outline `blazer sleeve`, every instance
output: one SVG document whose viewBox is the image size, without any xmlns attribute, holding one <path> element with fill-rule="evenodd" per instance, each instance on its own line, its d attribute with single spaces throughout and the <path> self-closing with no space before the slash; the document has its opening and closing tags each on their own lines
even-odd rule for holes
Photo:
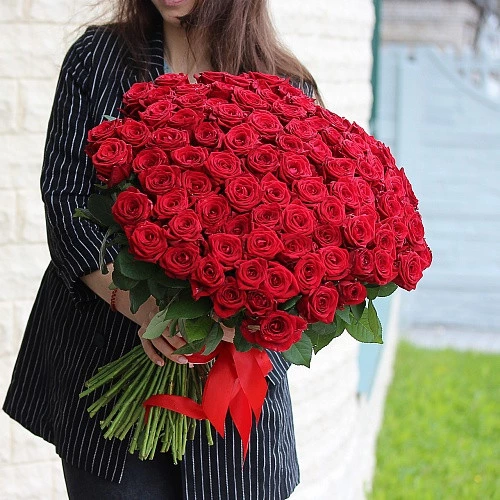
<svg viewBox="0 0 500 500">
<path fill-rule="evenodd" d="M 102 230 L 88 221 L 72 217 L 77 207 L 85 207 L 96 182 L 95 171 L 84 151 L 88 130 L 94 125 L 90 110 L 90 79 L 92 63 L 92 30 L 88 29 L 86 33 L 74 43 L 65 57 L 60 74 L 48 127 L 41 178 L 41 189 L 45 210 L 49 250 L 59 275 L 73 299 L 77 301 L 96 298 L 95 294 L 78 278 L 99 269 L 99 251 L 104 235 Z M 118 250 L 110 247 L 105 256 L 106 263 L 114 261 Z"/>
</svg>

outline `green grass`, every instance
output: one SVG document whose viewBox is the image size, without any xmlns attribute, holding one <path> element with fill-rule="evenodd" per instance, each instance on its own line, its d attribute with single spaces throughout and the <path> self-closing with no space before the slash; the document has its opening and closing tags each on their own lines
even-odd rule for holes
<svg viewBox="0 0 500 500">
<path fill-rule="evenodd" d="M 500 499 L 500 355 L 495 355 L 447 350 L 429 350 L 417 348 L 403 341 L 398 348 L 394 379 L 387 398 L 384 420 L 377 446 L 377 464 L 372 493 L 368 498 L 376 500 Z"/>
</svg>

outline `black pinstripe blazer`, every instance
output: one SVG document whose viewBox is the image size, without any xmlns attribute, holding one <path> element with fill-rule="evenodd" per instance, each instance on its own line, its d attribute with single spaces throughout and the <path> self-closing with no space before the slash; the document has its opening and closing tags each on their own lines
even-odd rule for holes
<svg viewBox="0 0 500 500">
<path fill-rule="evenodd" d="M 54 444 L 59 455 L 73 465 L 104 478 L 120 482 L 126 461 L 128 441 L 104 440 L 99 427 L 99 418 L 90 419 L 85 409 L 91 402 L 89 398 L 77 399 L 83 383 L 94 374 L 97 368 L 119 357 L 138 343 L 137 326 L 120 314 L 111 312 L 109 306 L 86 287 L 78 278 L 97 269 L 99 249 L 103 235 L 97 228 L 83 220 L 71 217 L 75 208 L 85 206 L 95 182 L 95 171 L 83 151 L 88 130 L 102 121 L 103 114 L 117 116 L 123 92 L 139 78 L 137 70 L 130 62 L 123 45 L 107 28 L 93 28 L 87 30 L 68 51 L 61 70 L 48 130 L 41 180 L 42 197 L 45 205 L 48 242 L 52 259 L 45 273 L 29 319 L 3 409 L 31 432 Z M 184 499 L 273 500 L 287 498 L 299 481 L 291 408 L 286 375 L 287 363 L 278 355 L 270 353 L 274 368 L 269 377 L 269 391 L 260 421 L 253 431 L 247 459 L 243 465 L 240 440 L 228 419 L 226 439 L 217 438 L 210 448 L 199 431 L 189 446 L 182 466 L 185 486 Z M 163 72 L 163 43 L 161 31 L 150 39 L 149 77 L 153 79 Z M 117 250 L 112 248 L 107 252 L 106 261 L 113 261 Z"/>
</svg>

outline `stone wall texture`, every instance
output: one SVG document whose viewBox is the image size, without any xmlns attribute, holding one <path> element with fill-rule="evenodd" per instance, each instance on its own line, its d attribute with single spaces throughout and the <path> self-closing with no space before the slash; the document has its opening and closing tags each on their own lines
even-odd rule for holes
<svg viewBox="0 0 500 500">
<path fill-rule="evenodd" d="M 0 7 L 0 146 L 3 173 L 0 177 L 0 244 L 2 256 L 0 299 L 0 397 L 3 401 L 25 325 L 41 276 L 48 262 L 42 206 L 38 189 L 39 176 L 45 132 L 57 76 L 65 51 L 81 31 L 80 25 L 90 19 L 99 18 L 99 12 L 91 9 L 89 0 L 1 0 Z M 358 345 L 345 335 L 314 359 L 312 370 L 293 368 L 290 374 L 302 475 L 302 483 L 292 497 L 297 500 L 360 499 L 369 484 L 373 465 L 373 447 L 377 418 L 380 419 L 384 390 L 390 375 L 384 376 L 369 401 L 357 396 Z M 372 99 L 370 80 L 371 62 L 371 40 L 374 18 L 372 2 L 368 0 L 270 0 L 273 16 L 283 39 L 314 74 L 329 108 L 367 127 Z M 1 412 L 0 420 L 0 498 L 19 499 L 62 499 L 66 496 L 60 464 L 52 446 L 35 437 Z M 384 372 L 390 373 L 391 348 L 387 350 Z"/>
</svg>

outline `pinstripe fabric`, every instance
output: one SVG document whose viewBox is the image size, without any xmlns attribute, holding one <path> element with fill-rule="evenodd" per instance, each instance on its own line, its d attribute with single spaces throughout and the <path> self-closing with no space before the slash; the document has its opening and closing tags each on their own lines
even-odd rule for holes
<svg viewBox="0 0 500 500">
<path fill-rule="evenodd" d="M 33 433 L 54 444 L 58 454 L 70 464 L 107 479 L 119 482 L 125 467 L 128 441 L 104 440 L 99 427 L 99 418 L 90 419 L 86 411 L 91 399 L 77 399 L 84 382 L 101 366 L 119 357 L 138 343 L 137 326 L 119 313 L 115 313 L 77 278 L 98 269 L 99 247 L 104 234 L 84 220 L 72 218 L 75 207 L 84 207 L 96 181 L 94 170 L 83 150 L 87 131 L 101 121 L 104 114 L 117 116 L 123 92 L 139 77 L 118 39 L 106 28 L 89 28 L 70 49 L 62 66 L 48 129 L 41 180 L 41 191 L 46 210 L 47 237 L 52 259 L 44 275 L 31 313 L 3 408 L 5 412 Z M 288 365 L 279 354 L 270 353 L 274 368 L 269 377 L 269 390 L 260 420 L 253 430 L 247 459 L 242 466 L 241 443 L 232 423 L 226 422 L 227 437 L 222 439 L 214 434 L 215 446 L 209 447 L 199 429 L 194 441 L 189 443 L 183 466 L 185 500 L 210 499 L 274 500 L 287 498 L 299 481 L 291 408 L 286 372 Z M 163 43 L 160 31 L 150 41 L 149 77 L 154 80 L 163 70 Z M 110 263 L 116 255 L 116 249 L 110 248 L 105 258 Z M 95 401 L 102 393 L 102 389 L 93 396 Z"/>
</svg>

